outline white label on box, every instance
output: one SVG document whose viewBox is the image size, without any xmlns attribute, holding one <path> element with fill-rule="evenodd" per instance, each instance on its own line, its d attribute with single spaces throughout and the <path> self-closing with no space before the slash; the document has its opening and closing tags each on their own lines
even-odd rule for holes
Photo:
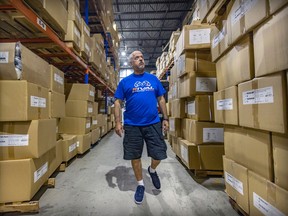
<svg viewBox="0 0 288 216">
<path fill-rule="evenodd" d="M 88 113 L 92 113 L 93 112 L 93 108 L 89 107 L 91 108 L 88 108 Z"/>
<path fill-rule="evenodd" d="M 244 12 L 243 14 L 241 3 L 237 9 L 236 7 L 234 11 L 232 11 L 231 16 L 231 21 L 232 25 L 236 25 L 234 24 L 239 21 L 241 18 L 242 17 L 244 16 Z"/>
<path fill-rule="evenodd" d="M 222 31 L 220 31 L 217 35 L 216 34 L 212 40 L 212 48 L 215 48 L 224 38 L 225 33 L 225 29 L 223 27 Z"/>
<path fill-rule="evenodd" d="M 233 176 L 227 172 L 225 170 L 225 178 L 226 182 L 230 185 L 237 191 L 242 195 L 244 195 L 243 187 L 243 183 Z"/>
<path fill-rule="evenodd" d="M 74 28 L 74 33 L 79 39 L 81 36 L 81 35 L 79 31 L 75 25 Z"/>
<path fill-rule="evenodd" d="M 84 44 L 85 50 L 88 50 L 86 51 L 90 52 L 90 48 L 87 43 Z"/>
<path fill-rule="evenodd" d="M 234 99 L 230 98 L 229 99 L 217 100 L 217 110 L 233 110 L 233 100 Z"/>
<path fill-rule="evenodd" d="M 87 35 L 88 36 L 90 37 L 90 32 L 88 28 L 84 25 L 84 31 Z"/>
<path fill-rule="evenodd" d="M 55 73 L 54 76 L 54 81 L 55 81 L 62 85 L 64 84 L 64 79 L 59 75 Z"/>
<path fill-rule="evenodd" d="M 191 115 L 195 115 L 196 114 L 196 110 L 195 112 L 196 108 L 195 101 L 192 101 L 188 102 L 188 106 L 187 104 L 188 110 L 188 114 Z"/>
<path fill-rule="evenodd" d="M 212 142 L 212 143 L 216 142 L 219 143 L 217 142 L 221 143 L 224 142 L 224 128 L 203 128 L 203 143 L 208 143 Z"/>
<path fill-rule="evenodd" d="M 199 44 L 205 44 L 210 43 L 210 33 L 211 29 L 209 27 L 208 29 L 204 29 L 190 30 L 189 33 L 189 43 L 190 45 Z"/>
<path fill-rule="evenodd" d="M 97 125 L 98 121 L 97 120 L 93 120 L 92 123 L 93 125 Z"/>
<path fill-rule="evenodd" d="M 78 142 L 74 143 L 73 144 L 69 146 L 69 153 L 76 149 L 77 147 L 77 143 Z"/>
<path fill-rule="evenodd" d="M 31 107 L 35 107 L 46 108 L 46 98 L 39 97 L 35 96 L 31 96 L 30 99 L 30 105 Z"/>
<path fill-rule="evenodd" d="M 48 170 L 48 162 L 47 162 L 37 170 L 34 172 L 34 183 L 36 183 Z"/>
<path fill-rule="evenodd" d="M 37 17 L 37 23 L 40 27 L 46 31 L 46 25 L 41 19 Z"/>
<path fill-rule="evenodd" d="M 9 59 L 9 52 L 0 52 L 0 63 L 8 63 Z"/>
<path fill-rule="evenodd" d="M 90 128 L 91 124 L 90 123 L 86 123 L 86 129 Z"/>
<path fill-rule="evenodd" d="M 265 200 L 257 194 L 254 191 L 253 193 L 253 205 L 262 213 L 267 216 L 285 216 L 285 214 L 280 211 Z"/>
<path fill-rule="evenodd" d="M 13 134 L 11 135 L 0 135 L 0 147 L 19 146 L 28 146 L 29 144 L 29 135 L 23 135 Z"/>
<path fill-rule="evenodd" d="M 247 1 L 243 1 L 242 7 L 242 11 L 243 15 L 245 15 L 247 11 L 248 11 L 256 5 L 257 1 L 260 1 L 258 0 L 245 0 Z"/>
<path fill-rule="evenodd" d="M 58 133 L 59 129 L 58 125 L 57 127 L 56 125 L 56 133 Z"/>
<path fill-rule="evenodd" d="M 75 13 L 79 23 L 81 23 L 81 16 L 77 8 L 75 9 Z"/>
<path fill-rule="evenodd" d="M 78 140 L 77 143 L 77 148 L 80 146 L 80 142 Z"/>
<path fill-rule="evenodd" d="M 171 131 L 175 131 L 175 119 L 169 119 L 169 130 Z"/>
<path fill-rule="evenodd" d="M 95 93 L 92 91 L 89 92 L 90 96 L 94 97 Z"/>
<path fill-rule="evenodd" d="M 46 108 L 46 98 L 42 98 L 40 97 L 38 98 L 39 100 L 39 107 L 44 108 Z"/>
<path fill-rule="evenodd" d="M 183 160 L 187 163 L 189 162 L 188 157 L 188 149 L 186 148 L 182 145 L 180 145 L 181 156 Z"/>
<path fill-rule="evenodd" d="M 211 78 L 207 77 L 196 77 L 196 91 L 199 92 L 215 92 L 216 90 L 216 78 L 210 77 Z"/>
<path fill-rule="evenodd" d="M 259 104 L 274 103 L 274 99 L 273 88 L 272 86 L 268 87 L 262 88 L 243 92 L 242 94 L 243 100 L 243 104 L 246 105 L 255 104 Z"/>
</svg>

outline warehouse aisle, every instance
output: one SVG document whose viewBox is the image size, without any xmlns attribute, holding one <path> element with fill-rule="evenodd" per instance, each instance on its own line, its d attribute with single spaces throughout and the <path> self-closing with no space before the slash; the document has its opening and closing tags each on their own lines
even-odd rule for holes
<svg viewBox="0 0 288 216">
<path fill-rule="evenodd" d="M 92 149 L 82 158 L 77 158 L 63 173 L 59 173 L 56 178 L 56 188 L 47 190 L 42 196 L 40 200 L 40 215 L 50 216 L 55 215 L 86 215 L 116 215 L 120 216 L 125 215 L 169 215 L 173 216 L 180 215 L 186 216 L 197 215 L 237 215 L 230 205 L 227 196 L 224 191 L 224 180 L 220 178 L 216 178 L 203 181 L 202 185 L 195 182 L 185 169 L 178 161 L 168 145 L 168 158 L 159 165 L 158 172 L 162 182 L 162 187 L 161 191 L 154 189 L 147 172 L 147 168 L 149 164 L 149 160 L 146 155 L 146 151 L 144 151 L 143 170 L 146 189 L 145 197 L 142 205 L 136 205 L 133 200 L 134 192 L 136 185 L 131 167 L 129 161 L 122 160 L 122 140 L 112 131 L 103 138 L 99 144 Z"/>
</svg>

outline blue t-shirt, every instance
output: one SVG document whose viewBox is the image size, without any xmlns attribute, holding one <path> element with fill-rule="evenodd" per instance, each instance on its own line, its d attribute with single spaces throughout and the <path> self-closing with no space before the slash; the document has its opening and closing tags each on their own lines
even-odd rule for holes
<svg viewBox="0 0 288 216">
<path fill-rule="evenodd" d="M 143 126 L 157 123 L 161 120 L 158 115 L 157 102 L 158 104 L 157 97 L 162 96 L 166 92 L 161 83 L 156 76 L 145 72 L 139 75 L 134 74 L 134 73 L 121 80 L 119 84 L 115 93 L 115 99 L 126 100 L 126 110 L 124 113 L 124 125 Z"/>
</svg>

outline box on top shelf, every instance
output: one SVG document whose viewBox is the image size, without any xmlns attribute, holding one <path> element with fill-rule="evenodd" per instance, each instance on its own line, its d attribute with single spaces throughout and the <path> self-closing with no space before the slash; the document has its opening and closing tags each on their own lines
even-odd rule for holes
<svg viewBox="0 0 288 216">
<path fill-rule="evenodd" d="M 0 138 L 1 142 L 0 151 L 0 160 L 22 159 L 31 158 L 38 158 L 40 157 L 56 145 L 56 119 L 46 119 L 44 120 L 38 120 L 15 122 L 0 122 Z"/>
<path fill-rule="evenodd" d="M 63 117 L 65 118 L 61 118 L 59 124 L 58 129 L 59 129 L 58 133 L 68 134 L 81 135 L 89 133 L 91 128 L 91 119 L 89 118 L 68 117 Z"/>
<path fill-rule="evenodd" d="M 237 86 L 233 86 L 226 89 L 216 92 L 214 92 L 214 97 L 215 117 L 215 122 L 219 123 L 226 124 L 238 125 L 238 91 Z"/>
<path fill-rule="evenodd" d="M 95 93 L 95 87 L 89 84 L 71 83 L 65 83 L 65 91 L 66 99 L 69 100 L 85 100 L 93 102 L 94 101 Z"/>
<path fill-rule="evenodd" d="M 287 94 L 286 77 L 286 73 L 280 72 L 275 74 L 259 78 L 256 78 L 250 81 L 245 82 L 238 85 L 239 114 L 239 125 L 247 127 L 275 132 L 283 133 L 287 133 Z"/>
<path fill-rule="evenodd" d="M 60 94 L 52 91 L 53 92 L 49 92 L 49 117 L 52 118 L 58 118 L 65 117 L 65 96 L 64 94 Z"/>
<path fill-rule="evenodd" d="M 52 91 L 62 94 L 64 94 L 64 73 L 60 70 L 54 66 L 53 65 L 49 65 L 50 69 L 49 79 L 50 81 L 49 86 L 49 90 Z"/>
<path fill-rule="evenodd" d="M 214 7 L 211 10 L 207 15 L 207 19 L 206 17 L 207 23 L 216 23 L 222 20 L 227 20 L 227 17 L 230 11 L 233 4 L 233 1 L 228 0 L 218 0 Z"/>
<path fill-rule="evenodd" d="M 75 22 L 76 25 L 78 29 L 81 29 L 81 17 L 82 19 L 80 12 L 80 6 L 79 1 L 75 0 L 68 0 L 68 20 L 70 20 L 74 22 Z"/>
<path fill-rule="evenodd" d="M 84 19 L 81 18 L 81 46 L 80 44 L 81 54 L 82 56 L 89 60 L 92 54 L 91 52 L 93 51 L 91 49 L 92 45 L 92 39 L 90 37 L 90 30 L 89 26 L 85 23 Z"/>
<path fill-rule="evenodd" d="M 67 33 L 64 40 L 68 42 L 72 42 L 73 44 L 73 49 L 77 50 L 75 51 L 80 51 L 81 45 L 81 32 L 77 26 L 76 25 L 74 21 L 70 20 L 68 20 Z M 71 46 L 70 44 L 69 46 Z"/>
<path fill-rule="evenodd" d="M 98 48 L 104 50 L 104 40 L 102 34 L 93 34 L 92 36 L 92 40 L 93 44 L 92 49 L 94 49 L 94 46 L 98 46 Z"/>
<path fill-rule="evenodd" d="M 288 69 L 288 43 L 287 39 L 288 31 L 288 27 L 287 23 L 288 17 L 288 6 L 284 9 L 276 14 L 269 20 L 257 29 L 255 30 L 253 35 L 254 45 L 255 70 L 255 76 L 257 77 Z"/>
<path fill-rule="evenodd" d="M 66 115 L 68 117 L 91 117 L 93 113 L 93 102 L 81 100 L 67 100 L 65 105 Z"/>
<path fill-rule="evenodd" d="M 49 89 L 49 84 L 50 80 L 48 79 L 50 71 L 49 64 L 30 50 L 24 46 L 19 42 L 15 43 L 0 43 L 0 55 L 1 57 L 0 61 L 1 65 L 0 70 L 0 80 L 27 80 L 27 81 L 41 86 Z"/>
<path fill-rule="evenodd" d="M 172 32 L 169 42 L 169 52 L 174 52 L 175 48 L 176 48 L 176 44 L 180 36 L 181 32 L 182 31 L 175 31 L 173 32 Z"/>
<path fill-rule="evenodd" d="M 185 106 L 186 106 L 185 109 L 187 118 L 190 118 L 199 121 L 214 121 L 214 109 L 213 96 L 211 95 L 195 95 L 197 96 L 191 98 L 187 98 Z"/>
<path fill-rule="evenodd" d="M 199 17 L 202 23 L 206 23 L 207 19 L 206 19 L 209 13 L 214 6 L 217 2 L 217 0 L 201 0 L 197 2 L 201 3 L 199 5 L 199 15 L 200 15 Z"/>
<path fill-rule="evenodd" d="M 242 40 L 236 45 L 226 54 L 219 59 L 216 63 L 217 79 L 217 84 L 218 90 L 222 90 L 229 87 L 236 85 L 242 82 L 250 80 L 254 78 L 254 65 L 253 50 L 253 46 L 251 37 L 247 37 Z"/>
<path fill-rule="evenodd" d="M 49 102 L 48 89 L 41 87 L 38 85 L 24 81 L 13 81 L 9 80 L 7 81 L 0 81 L 0 111 L 1 109 L 0 116 L 0 121 L 23 121 L 41 119 L 49 119 Z"/>
</svg>

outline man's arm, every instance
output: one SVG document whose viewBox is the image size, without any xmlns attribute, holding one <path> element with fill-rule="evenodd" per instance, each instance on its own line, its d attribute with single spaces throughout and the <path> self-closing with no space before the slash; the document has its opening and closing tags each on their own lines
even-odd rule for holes
<svg viewBox="0 0 288 216">
<path fill-rule="evenodd" d="M 121 111 L 121 107 L 122 101 L 120 99 L 116 99 L 115 103 L 114 101 L 115 111 L 115 123 L 116 121 L 115 132 L 121 137 L 122 137 L 123 129 L 122 123 L 121 120 L 122 116 Z"/>
<path fill-rule="evenodd" d="M 168 131 L 169 127 L 169 121 L 168 117 L 167 112 L 166 102 L 164 96 L 160 96 L 157 98 L 159 106 L 163 116 L 163 121 L 162 126 L 164 130 L 164 131 Z"/>
</svg>

